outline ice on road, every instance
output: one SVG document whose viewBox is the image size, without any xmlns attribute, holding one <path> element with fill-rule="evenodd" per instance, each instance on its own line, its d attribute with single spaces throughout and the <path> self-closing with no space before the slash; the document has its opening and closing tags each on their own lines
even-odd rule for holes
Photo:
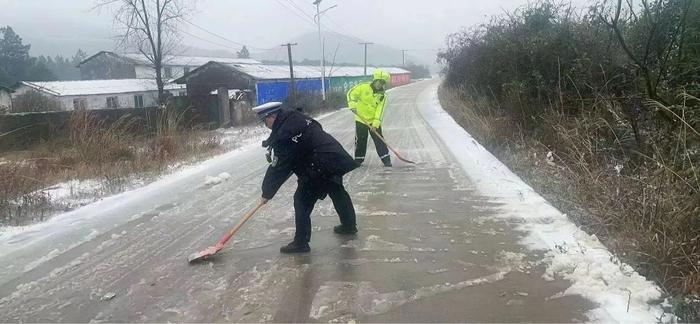
<svg viewBox="0 0 700 324">
<path fill-rule="evenodd" d="M 143 188 L 105 199 L 18 232 L 0 232 L 0 322 L 220 322 L 318 322 L 339 321 L 402 322 L 488 322 L 655 321 L 662 311 L 648 302 L 661 296 L 656 287 L 610 255 L 595 238 L 577 230 L 575 226 L 484 150 L 439 107 L 436 98 L 437 80 L 427 80 L 391 90 L 384 125 L 386 139 L 417 166 L 394 161 L 394 168 L 383 168 L 370 143 L 367 162 L 344 179 L 356 207 L 360 233 L 355 237 L 336 236 L 331 228 L 339 222 L 329 199 L 319 203 L 313 213 L 312 253 L 302 255 L 281 255 L 278 248 L 290 240 L 294 232 L 292 203 L 295 181 L 289 181 L 272 201 L 258 212 L 214 259 L 194 266 L 187 263 L 186 256 L 216 242 L 260 197 L 260 184 L 267 165 L 261 145 L 250 145 L 179 172 Z M 323 117 L 322 126 L 352 151 L 354 132 L 353 116 L 345 110 Z"/>
</svg>

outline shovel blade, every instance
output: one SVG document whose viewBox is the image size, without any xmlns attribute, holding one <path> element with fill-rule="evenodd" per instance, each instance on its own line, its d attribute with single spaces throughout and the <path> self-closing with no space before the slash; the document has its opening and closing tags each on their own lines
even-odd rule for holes
<svg viewBox="0 0 700 324">
<path fill-rule="evenodd" d="M 211 246 L 199 252 L 193 253 L 188 256 L 188 261 L 189 263 L 193 263 L 206 260 L 210 257 L 217 253 L 223 247 L 215 246 Z"/>
</svg>

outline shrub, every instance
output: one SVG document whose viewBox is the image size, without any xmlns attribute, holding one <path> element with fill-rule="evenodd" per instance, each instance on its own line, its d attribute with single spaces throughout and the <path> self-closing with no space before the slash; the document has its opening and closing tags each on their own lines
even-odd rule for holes
<svg viewBox="0 0 700 324">
<path fill-rule="evenodd" d="M 491 150 L 564 210 L 581 211 L 568 213 L 582 226 L 600 237 L 642 273 L 654 279 L 669 293 L 678 296 L 700 296 L 700 177 L 698 170 L 700 159 L 700 67 L 700 2 L 693 0 L 664 0 L 648 1 L 637 7 L 623 1 L 604 0 L 586 10 L 578 10 L 569 5 L 546 0 L 534 3 L 493 19 L 488 23 L 453 34 L 447 39 L 447 49 L 439 53 L 447 88 L 443 88 L 442 96 L 453 115 Z M 558 167 L 545 167 L 534 157 L 553 152 Z M 688 321 L 697 320 L 697 310 L 688 305 L 682 315 Z M 548 185 L 541 184 L 540 177 L 549 178 Z"/>
</svg>

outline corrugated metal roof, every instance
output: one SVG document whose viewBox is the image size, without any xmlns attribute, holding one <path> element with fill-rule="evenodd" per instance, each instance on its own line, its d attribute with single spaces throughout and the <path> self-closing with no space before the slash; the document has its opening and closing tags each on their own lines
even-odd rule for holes
<svg viewBox="0 0 700 324">
<path fill-rule="evenodd" d="M 337 76 L 343 76 L 347 77 L 358 76 L 364 76 L 364 66 L 340 66 L 338 67 L 333 67 L 331 71 L 330 67 L 326 67 L 326 70 L 330 77 Z M 374 70 L 379 69 L 391 74 L 403 74 L 410 73 L 410 71 L 401 68 L 395 67 L 379 67 L 367 66 L 367 75 L 370 76 L 373 74 Z"/>
<path fill-rule="evenodd" d="M 329 77 L 345 77 L 364 76 L 364 67 L 352 66 L 339 66 L 337 67 L 326 67 L 326 72 Z M 371 75 L 374 69 L 371 67 L 367 67 L 367 75 Z"/>
<path fill-rule="evenodd" d="M 254 64 L 247 65 L 243 64 L 225 64 L 258 80 L 288 79 L 290 75 L 289 67 L 284 65 L 276 65 Z M 295 78 L 303 79 L 308 78 L 321 78 L 320 68 L 316 66 L 303 66 L 295 65 L 293 69 Z"/>
<path fill-rule="evenodd" d="M 165 65 L 182 66 L 188 66 L 199 67 L 211 61 L 218 62 L 224 64 L 262 64 L 259 61 L 252 59 L 226 58 L 218 57 L 183 56 L 169 55 L 165 55 L 163 61 Z M 123 57 L 137 62 L 144 65 L 151 65 L 151 62 L 146 59 L 142 54 L 117 54 Z"/>
<path fill-rule="evenodd" d="M 153 91 L 157 91 L 157 85 L 155 80 L 149 79 L 120 79 L 118 80 L 95 80 L 73 81 L 30 82 L 24 81 L 22 84 L 37 90 L 49 93 L 56 96 L 77 96 L 107 94 L 130 93 Z M 174 84 L 170 83 L 165 85 L 166 90 L 186 89 L 184 85 Z"/>
<path fill-rule="evenodd" d="M 395 67 L 379 67 L 379 69 L 383 70 L 391 74 L 403 74 L 410 73 L 410 71 L 401 68 Z"/>
<path fill-rule="evenodd" d="M 250 65 L 234 64 L 226 64 L 234 68 L 259 80 L 284 79 L 289 79 L 289 67 L 282 65 L 276 65 L 254 64 Z M 364 67 L 354 66 L 343 66 L 341 67 L 334 67 L 331 71 L 330 67 L 326 67 L 326 73 L 331 77 L 337 77 L 364 76 Z M 295 65 L 293 69 L 295 78 L 321 78 L 321 68 L 318 66 L 309 66 Z M 390 67 L 386 68 L 381 67 L 380 69 L 384 70 L 391 74 L 397 74 L 410 73 L 409 71 L 399 68 Z M 371 75 L 376 68 L 372 67 L 367 67 L 367 74 Z"/>
<path fill-rule="evenodd" d="M 211 61 L 206 64 L 175 80 L 173 82 L 184 83 L 192 76 L 203 72 L 210 68 L 224 67 L 229 68 L 257 80 L 289 80 L 289 67 L 285 65 L 251 64 L 224 64 L 220 62 Z M 364 67 L 360 66 L 340 66 L 338 67 L 326 67 L 326 73 L 331 77 L 343 77 L 364 76 Z M 320 66 L 312 66 L 294 65 L 294 72 L 295 78 L 302 79 L 320 79 L 321 75 Z M 391 74 L 400 74 L 411 73 L 408 71 L 400 68 L 390 67 L 379 67 Z M 376 67 L 367 67 L 367 74 L 371 76 Z"/>
</svg>

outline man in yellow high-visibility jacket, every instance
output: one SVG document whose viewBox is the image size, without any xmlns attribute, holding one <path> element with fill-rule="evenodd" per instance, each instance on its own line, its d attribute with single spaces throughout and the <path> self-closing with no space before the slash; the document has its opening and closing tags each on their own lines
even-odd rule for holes
<svg viewBox="0 0 700 324">
<path fill-rule="evenodd" d="M 390 74 L 381 70 L 375 70 L 373 74 L 373 81 L 361 83 L 350 89 L 347 95 L 348 106 L 358 115 L 355 117 L 356 123 L 355 152 L 355 160 L 360 164 L 364 162 L 367 148 L 367 138 L 369 133 L 371 135 L 377 152 L 384 165 L 388 168 L 392 166 L 391 160 L 388 149 L 385 143 L 372 132 L 370 132 L 370 128 L 374 129 L 380 134 L 382 134 L 381 124 L 383 119 L 385 104 L 386 106 L 387 98 L 385 91 L 389 85 L 390 79 Z"/>
</svg>

